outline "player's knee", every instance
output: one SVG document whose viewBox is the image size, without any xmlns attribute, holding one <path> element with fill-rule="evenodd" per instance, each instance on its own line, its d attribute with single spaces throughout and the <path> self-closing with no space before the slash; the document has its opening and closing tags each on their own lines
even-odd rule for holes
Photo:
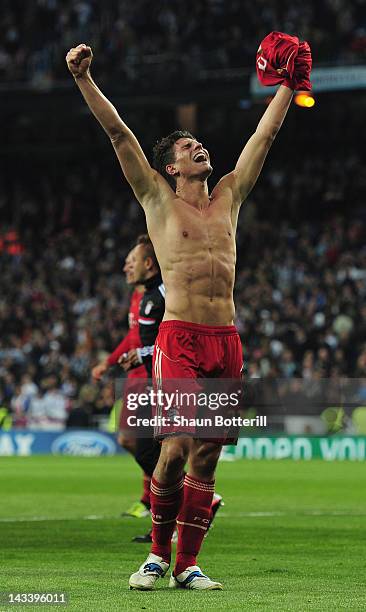
<svg viewBox="0 0 366 612">
<path fill-rule="evenodd" d="M 186 455 L 184 449 L 180 447 L 175 446 L 171 448 L 170 447 L 165 456 L 165 461 L 167 471 L 176 471 L 183 468 L 186 461 Z"/>
<path fill-rule="evenodd" d="M 166 443 L 163 446 L 160 458 L 160 469 L 168 476 L 179 474 L 182 471 L 187 460 L 188 452 L 188 448 L 182 439 L 178 439 L 174 440 L 170 440 Z"/>
<path fill-rule="evenodd" d="M 197 448 L 193 454 L 191 461 L 194 472 L 199 476 L 204 478 L 206 477 L 210 477 L 214 474 L 220 454 L 221 450 L 221 446 L 215 443 L 209 442 L 204 442 Z"/>
</svg>

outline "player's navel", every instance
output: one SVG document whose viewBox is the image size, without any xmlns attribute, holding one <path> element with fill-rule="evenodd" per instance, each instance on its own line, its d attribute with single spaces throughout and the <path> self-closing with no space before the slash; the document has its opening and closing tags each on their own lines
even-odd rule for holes
<svg viewBox="0 0 366 612">
<path fill-rule="evenodd" d="M 183 235 L 183 237 L 188 237 L 188 232 L 184 230 L 182 233 Z"/>
</svg>

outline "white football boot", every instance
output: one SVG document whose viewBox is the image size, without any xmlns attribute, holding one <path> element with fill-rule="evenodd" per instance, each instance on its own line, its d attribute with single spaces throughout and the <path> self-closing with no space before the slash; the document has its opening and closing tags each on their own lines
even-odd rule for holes
<svg viewBox="0 0 366 612">
<path fill-rule="evenodd" d="M 210 578 L 203 574 L 198 566 L 191 566 L 177 576 L 171 575 L 169 586 L 171 588 L 182 588 L 194 590 L 223 590 L 223 587 L 221 583 L 212 581 Z"/>
<path fill-rule="evenodd" d="M 152 553 L 150 553 L 144 563 L 140 567 L 138 571 L 130 576 L 129 583 L 130 589 L 143 590 L 153 590 L 156 582 L 160 578 L 164 577 L 169 567 L 168 563 L 164 562 L 162 558 Z"/>
</svg>

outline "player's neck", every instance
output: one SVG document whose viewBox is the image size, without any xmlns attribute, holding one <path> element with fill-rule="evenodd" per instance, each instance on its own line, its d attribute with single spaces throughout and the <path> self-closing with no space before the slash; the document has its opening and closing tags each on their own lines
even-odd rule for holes
<svg viewBox="0 0 366 612">
<path fill-rule="evenodd" d="M 207 209 L 210 203 L 207 180 L 192 180 L 181 178 L 177 183 L 176 193 L 178 197 L 185 201 L 192 206 L 200 210 Z"/>
</svg>

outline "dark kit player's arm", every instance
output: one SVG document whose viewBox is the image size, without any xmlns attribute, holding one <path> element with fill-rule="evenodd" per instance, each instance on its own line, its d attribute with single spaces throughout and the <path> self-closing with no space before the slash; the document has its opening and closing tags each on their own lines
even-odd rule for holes
<svg viewBox="0 0 366 612">
<path fill-rule="evenodd" d="M 89 108 L 110 138 L 125 176 L 132 188 L 139 202 L 144 206 L 151 200 L 156 200 L 156 194 L 161 182 L 165 181 L 156 171 L 152 169 L 142 150 L 140 145 L 132 132 L 122 120 L 115 108 L 99 89 L 93 80 L 90 73 L 90 67 L 93 55 L 90 47 L 82 44 L 69 51 L 66 57 L 67 65 L 77 84 Z"/>
</svg>

